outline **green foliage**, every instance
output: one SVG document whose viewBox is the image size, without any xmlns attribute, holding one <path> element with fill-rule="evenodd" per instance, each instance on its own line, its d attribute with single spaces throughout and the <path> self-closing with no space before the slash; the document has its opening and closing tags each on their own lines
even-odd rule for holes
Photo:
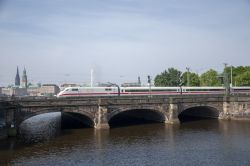
<svg viewBox="0 0 250 166">
<path fill-rule="evenodd" d="M 235 82 L 237 85 L 238 86 L 250 86 L 250 70 L 245 72 L 244 73 L 239 75 L 235 77 Z"/>
<path fill-rule="evenodd" d="M 222 83 L 218 77 L 218 75 L 223 76 L 224 71 L 226 74 L 227 72 L 229 84 L 231 81 L 231 66 L 229 66 L 224 69 L 223 73 L 219 74 L 218 72 L 212 69 L 209 70 L 204 73 L 199 77 L 199 75 L 198 74 L 189 72 L 190 82 L 190 86 L 222 86 Z M 178 70 L 174 68 L 168 68 L 168 70 L 163 71 L 163 72 L 155 77 L 155 86 L 181 86 L 179 85 L 187 86 L 187 72 L 184 72 L 181 76 L 181 71 Z M 250 86 L 250 66 L 240 66 L 236 67 L 232 67 L 232 71 L 233 81 L 232 79 L 233 86 Z"/>
<path fill-rule="evenodd" d="M 170 69 L 166 70 L 159 75 L 156 76 L 154 82 L 155 82 L 155 86 L 179 86 L 181 83 L 181 71 L 178 70 L 174 68 L 168 68 Z"/>
<path fill-rule="evenodd" d="M 239 66 L 237 67 L 232 67 L 232 78 L 233 78 L 232 80 L 233 86 L 250 86 L 250 83 L 246 80 L 248 80 L 247 76 L 248 74 L 246 73 L 250 72 L 250 66 Z M 226 72 L 228 74 L 229 78 L 229 82 L 231 82 L 231 65 L 230 67 L 226 67 L 224 70 L 224 72 Z"/>
<path fill-rule="evenodd" d="M 200 78 L 201 87 L 202 86 L 221 86 L 221 83 L 219 82 L 218 75 L 217 71 L 216 71 L 212 69 L 209 70 L 201 75 Z"/>
<path fill-rule="evenodd" d="M 199 75 L 195 73 L 189 72 L 189 80 L 190 78 L 189 86 L 196 86 L 200 86 L 200 82 Z M 184 86 L 188 86 L 187 83 L 188 85 L 188 77 L 187 79 L 188 72 L 184 72 L 182 75 L 182 82 Z"/>
</svg>

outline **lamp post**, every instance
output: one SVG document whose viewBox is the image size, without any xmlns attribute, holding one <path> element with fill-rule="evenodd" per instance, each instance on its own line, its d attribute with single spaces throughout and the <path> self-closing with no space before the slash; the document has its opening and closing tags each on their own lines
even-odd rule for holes
<svg viewBox="0 0 250 166">
<path fill-rule="evenodd" d="M 120 89 L 119 85 L 116 85 L 118 84 L 108 82 L 109 85 L 110 83 L 110 86 L 116 86 L 118 90 L 118 96 L 120 96 Z"/>
<path fill-rule="evenodd" d="M 224 63 L 224 67 L 223 80 L 224 86 L 226 91 L 226 95 L 229 95 L 230 93 L 230 87 L 228 79 L 228 73 L 224 70 L 226 69 L 228 64 L 226 63 Z"/>
<path fill-rule="evenodd" d="M 150 98 L 151 96 L 151 78 L 149 74 L 148 77 L 149 90 Z"/>
<path fill-rule="evenodd" d="M 180 93 L 181 97 L 183 93 L 182 85 L 183 87 L 183 82 L 181 78 L 179 80 Z"/>
<path fill-rule="evenodd" d="M 233 87 L 233 66 L 231 64 L 231 80 L 230 87 Z"/>
<path fill-rule="evenodd" d="M 182 97 L 183 92 L 182 89 L 182 85 L 181 84 L 179 85 L 180 89 L 180 94 Z"/>
<path fill-rule="evenodd" d="M 90 78 L 91 76 L 90 86 L 93 87 L 93 76 L 94 70 L 92 68 L 91 71 Z"/>
<path fill-rule="evenodd" d="M 187 73 L 187 87 L 191 86 L 190 85 L 190 77 L 189 73 L 190 71 L 190 67 L 186 67 Z"/>
</svg>

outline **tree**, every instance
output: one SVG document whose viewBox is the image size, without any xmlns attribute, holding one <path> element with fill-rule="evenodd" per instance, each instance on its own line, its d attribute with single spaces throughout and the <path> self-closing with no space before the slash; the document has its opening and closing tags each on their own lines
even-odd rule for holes
<svg viewBox="0 0 250 166">
<path fill-rule="evenodd" d="M 235 82 L 237 85 L 235 86 L 250 86 L 250 70 L 248 71 L 247 71 L 235 77 Z"/>
<path fill-rule="evenodd" d="M 242 66 L 234 67 L 233 65 L 232 69 L 233 73 L 232 71 L 232 85 L 233 83 L 234 87 L 236 82 L 238 87 L 240 85 L 238 81 L 240 81 L 239 78 L 240 80 L 240 75 L 241 75 L 246 72 L 249 71 L 250 71 L 250 66 Z M 228 74 L 229 78 L 228 77 L 230 83 L 231 81 L 231 66 L 224 68 L 224 72 L 226 72 Z M 237 76 L 237 81 L 236 79 Z"/>
<path fill-rule="evenodd" d="M 189 80 L 190 78 L 189 86 L 200 86 L 200 79 L 198 74 L 189 72 Z M 188 85 L 187 81 L 188 83 L 187 79 L 188 80 L 187 76 L 188 72 L 186 72 L 182 74 L 182 81 L 184 86 L 188 86 L 187 83 Z"/>
<path fill-rule="evenodd" d="M 212 69 L 209 70 L 201 75 L 200 78 L 200 82 L 201 86 L 219 86 L 221 85 L 218 78 L 218 74 L 217 71 L 216 71 Z"/>
<path fill-rule="evenodd" d="M 155 82 L 155 86 L 179 86 L 181 83 L 181 74 L 182 72 L 174 68 L 167 68 L 169 69 L 162 72 L 162 73 L 156 76 L 154 82 Z"/>
</svg>

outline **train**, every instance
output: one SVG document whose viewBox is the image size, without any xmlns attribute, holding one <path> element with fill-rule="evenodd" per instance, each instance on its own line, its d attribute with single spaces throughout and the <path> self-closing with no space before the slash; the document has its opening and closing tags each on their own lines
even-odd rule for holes
<svg viewBox="0 0 250 166">
<path fill-rule="evenodd" d="M 81 97 L 100 96 L 130 96 L 151 95 L 185 95 L 206 94 L 225 94 L 225 88 L 223 87 L 126 87 L 112 86 L 110 87 L 70 87 L 66 88 L 57 94 L 57 97 L 78 97 L 83 96 Z M 230 87 L 230 93 L 233 94 L 250 94 L 250 87 Z"/>
</svg>

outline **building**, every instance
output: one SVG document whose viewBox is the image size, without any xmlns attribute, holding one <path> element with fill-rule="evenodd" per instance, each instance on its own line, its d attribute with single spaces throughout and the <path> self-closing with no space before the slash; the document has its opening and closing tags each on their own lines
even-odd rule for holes
<svg viewBox="0 0 250 166">
<path fill-rule="evenodd" d="M 57 85 L 53 84 L 44 84 L 41 86 L 40 84 L 35 85 L 29 84 L 28 86 L 28 82 L 26 69 L 25 66 L 22 74 L 22 78 L 20 82 L 19 69 L 17 65 L 17 70 L 15 80 L 15 85 L 7 88 L 1 88 L 0 90 L 0 94 L 10 96 L 53 96 L 59 93 L 60 92 L 60 88 Z M 70 84 L 68 85 L 64 85 L 67 86 L 74 86 L 77 84 Z"/>
<path fill-rule="evenodd" d="M 2 87 L 0 87 L 0 97 L 3 96 L 5 95 L 3 94 L 2 93 Z"/>
<path fill-rule="evenodd" d="M 59 93 L 60 92 L 60 88 L 55 84 L 43 84 L 40 88 L 40 95 L 43 96 L 53 96 Z"/>
<path fill-rule="evenodd" d="M 27 88 L 28 87 L 28 83 L 26 71 L 25 66 L 24 68 L 22 78 L 21 86 L 24 88 Z"/>
<path fill-rule="evenodd" d="M 13 87 L 10 87 L 6 88 L 2 88 L 2 94 L 8 96 L 16 96 L 20 97 L 22 96 L 26 96 L 28 95 L 27 90 L 26 88 Z"/>
<path fill-rule="evenodd" d="M 97 87 L 109 87 L 113 85 L 112 83 L 104 83 L 98 82 L 97 85 Z"/>
<path fill-rule="evenodd" d="M 61 85 L 60 88 L 62 90 L 63 90 L 68 87 L 80 87 L 80 85 L 79 84 L 69 83 L 65 83 Z"/>
<path fill-rule="evenodd" d="M 60 86 L 64 88 L 69 87 L 76 87 L 81 86 L 79 84 L 69 83 L 64 83 L 66 84 L 63 84 Z"/>
<path fill-rule="evenodd" d="M 15 87 L 20 87 L 21 86 L 23 88 L 27 88 L 28 87 L 28 83 L 26 71 L 25 66 L 24 68 L 22 78 L 22 79 L 20 82 L 19 69 L 17 65 L 17 70 L 15 80 Z"/>
<path fill-rule="evenodd" d="M 17 70 L 15 80 L 15 86 L 18 87 L 20 86 L 20 79 L 18 66 L 17 65 Z"/>
<path fill-rule="evenodd" d="M 29 96 L 39 96 L 40 94 L 40 87 L 38 86 L 30 86 L 27 88 L 27 92 Z"/>
<path fill-rule="evenodd" d="M 141 83 L 133 82 L 131 83 L 125 83 L 121 84 L 121 87 L 140 87 L 141 85 Z"/>
</svg>

